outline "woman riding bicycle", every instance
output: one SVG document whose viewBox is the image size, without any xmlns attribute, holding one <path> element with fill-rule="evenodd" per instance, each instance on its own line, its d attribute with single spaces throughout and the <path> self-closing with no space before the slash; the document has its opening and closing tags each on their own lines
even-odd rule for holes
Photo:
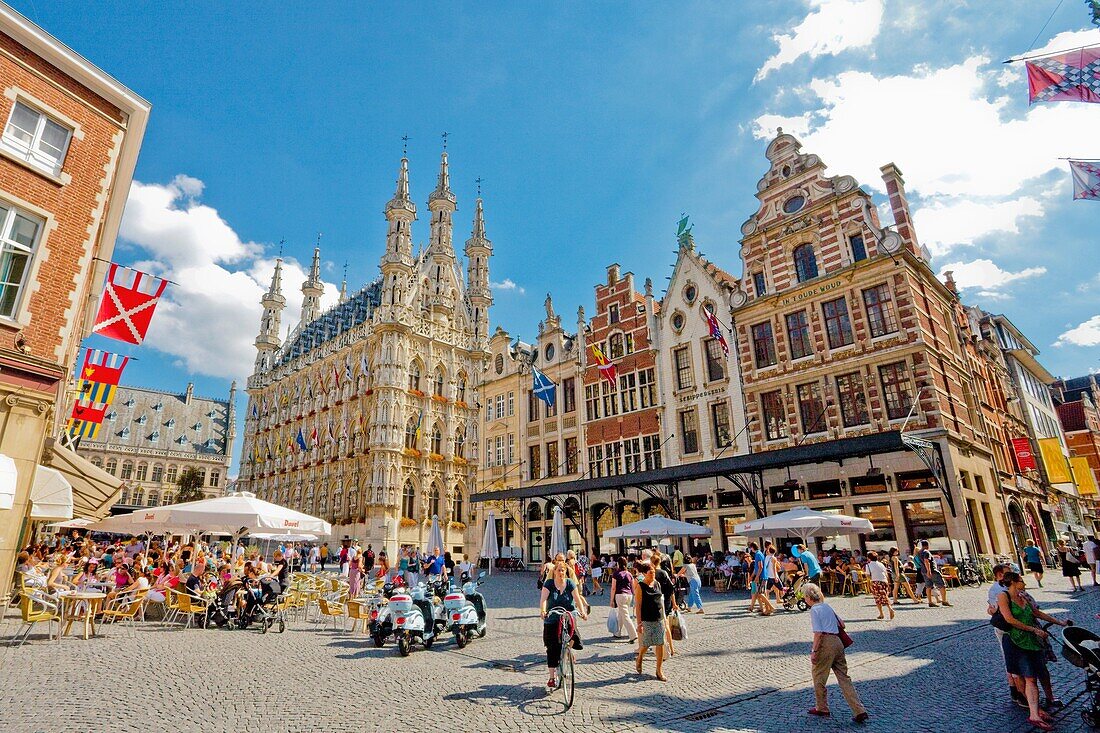
<svg viewBox="0 0 1100 733">
<path fill-rule="evenodd" d="M 555 609 L 571 614 L 585 608 L 577 583 L 570 579 L 566 564 L 564 560 L 554 564 L 550 579 L 546 580 L 541 591 L 540 613 L 544 623 L 543 639 L 546 650 L 549 675 L 547 686 L 553 688 L 557 686 L 556 671 L 559 665 L 562 648 L 559 636 L 562 613 L 549 613 Z M 579 650 L 583 648 L 579 635 L 574 626 L 572 647 Z M 587 619 L 587 613 L 582 610 L 579 614 L 582 619 Z"/>
</svg>

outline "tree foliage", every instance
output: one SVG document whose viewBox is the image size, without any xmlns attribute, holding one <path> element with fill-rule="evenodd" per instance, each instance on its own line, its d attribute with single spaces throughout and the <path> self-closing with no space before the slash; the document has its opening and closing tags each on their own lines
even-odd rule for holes
<svg viewBox="0 0 1100 733">
<path fill-rule="evenodd" d="M 183 470 L 180 474 L 177 481 L 178 490 L 173 503 L 182 503 L 200 500 L 206 497 L 203 491 L 204 477 L 195 467 L 190 467 Z"/>
</svg>

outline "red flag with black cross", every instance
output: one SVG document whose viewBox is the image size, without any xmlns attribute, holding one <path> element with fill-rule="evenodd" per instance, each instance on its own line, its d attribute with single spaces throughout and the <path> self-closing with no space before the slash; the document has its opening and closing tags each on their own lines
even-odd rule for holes
<svg viewBox="0 0 1100 733">
<path fill-rule="evenodd" d="M 155 308 L 169 281 L 111 262 L 99 310 L 93 332 L 139 346 L 146 336 Z"/>
</svg>

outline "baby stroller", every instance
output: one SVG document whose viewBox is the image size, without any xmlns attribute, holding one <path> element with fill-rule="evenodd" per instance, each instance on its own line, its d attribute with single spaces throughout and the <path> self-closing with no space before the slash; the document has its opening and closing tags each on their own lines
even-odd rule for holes
<svg viewBox="0 0 1100 733">
<path fill-rule="evenodd" d="M 1062 628 L 1062 656 L 1072 664 L 1086 671 L 1086 689 L 1089 694 L 1086 707 L 1081 712 L 1082 720 L 1091 727 L 1100 727 L 1100 637 L 1084 628 L 1075 626 Z"/>
<path fill-rule="evenodd" d="M 259 580 L 253 579 L 247 579 L 246 584 L 245 608 L 241 611 L 238 621 L 239 628 L 244 629 L 249 627 L 253 623 L 259 623 L 262 633 L 266 633 L 275 626 L 281 634 L 286 629 L 285 612 L 281 603 L 283 590 L 275 578 L 265 577 Z"/>
<path fill-rule="evenodd" d="M 801 612 L 808 609 L 802 593 L 802 586 L 806 579 L 805 573 L 799 572 L 794 575 L 793 581 L 787 585 L 781 597 L 781 601 L 785 610 L 790 611 L 796 609 Z"/>
</svg>

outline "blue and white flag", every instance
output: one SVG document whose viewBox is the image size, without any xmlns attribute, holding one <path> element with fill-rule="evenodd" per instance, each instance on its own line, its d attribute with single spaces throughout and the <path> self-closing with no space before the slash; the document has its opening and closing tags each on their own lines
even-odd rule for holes
<svg viewBox="0 0 1100 733">
<path fill-rule="evenodd" d="M 538 369 L 532 366 L 532 370 L 533 384 L 532 388 L 537 398 L 545 402 L 548 406 L 552 407 L 556 405 L 556 384 Z"/>
</svg>

